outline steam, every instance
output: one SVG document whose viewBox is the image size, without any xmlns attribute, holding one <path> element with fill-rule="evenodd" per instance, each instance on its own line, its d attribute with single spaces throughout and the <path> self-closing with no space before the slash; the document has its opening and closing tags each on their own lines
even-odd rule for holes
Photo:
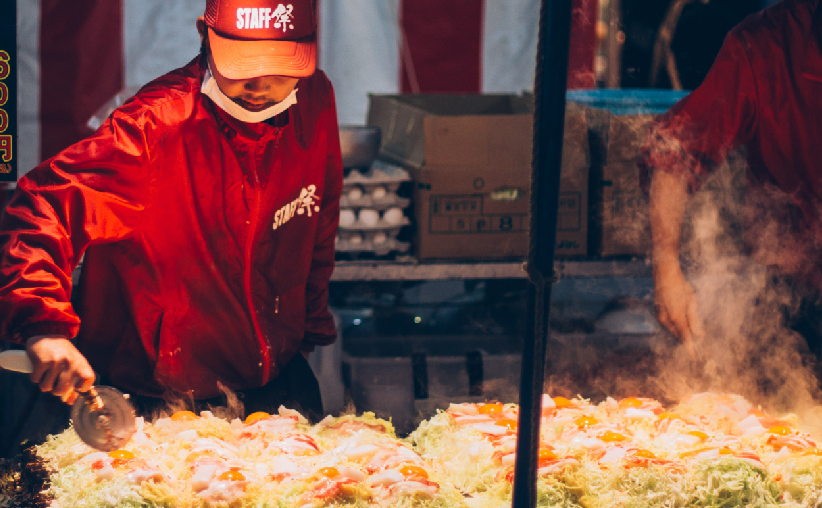
<svg viewBox="0 0 822 508">
<path fill-rule="evenodd" d="M 162 418 L 167 418 L 180 411 L 191 411 L 198 415 L 203 410 L 211 411 L 215 416 L 230 421 L 236 418 L 244 419 L 246 415 L 245 407 L 239 396 L 233 391 L 221 382 L 217 380 L 217 387 L 225 398 L 225 402 L 218 405 L 206 404 L 202 404 L 190 397 L 181 396 L 171 399 L 167 399 L 161 407 L 152 410 L 150 414 L 146 414 L 142 415 L 149 421 L 153 423 Z"/>
<path fill-rule="evenodd" d="M 665 331 L 634 347 L 617 342 L 613 344 L 579 345 L 585 338 L 562 335 L 552 337 L 545 391 L 553 395 L 596 397 L 607 395 L 616 397 L 639 396 L 651 397 L 672 405 L 689 395 L 706 391 L 738 394 L 773 414 L 796 413 L 822 437 L 822 399 L 817 362 L 803 337 L 792 329 L 792 320 L 816 293 L 812 288 L 821 288 L 819 248 L 822 239 L 801 224 L 822 216 L 821 210 L 801 210 L 796 204 L 802 196 L 785 194 L 772 186 L 745 186 L 746 166 L 743 153 L 736 152 L 729 155 L 728 161 L 708 178 L 692 198 L 683 228 L 682 255 L 684 273 L 694 288 L 707 335 L 694 339 L 695 357 Z M 607 156 L 627 152 L 626 158 L 610 159 L 606 164 L 635 164 L 643 138 L 635 133 L 648 130 L 647 117 L 623 118 L 621 131 L 611 130 L 611 136 L 622 134 Z M 620 230 L 614 240 L 650 249 L 647 207 L 637 207 L 636 228 Z M 654 138 L 654 150 L 683 156 L 676 136 Z M 632 187 L 618 178 L 635 178 L 636 173 L 614 171 L 607 176 L 623 189 Z M 695 166 L 699 162 L 691 159 L 685 163 Z M 650 308 L 650 301 L 638 302 Z"/>
<path fill-rule="evenodd" d="M 798 313 L 802 299 L 814 294 L 802 280 L 807 280 L 808 268 L 817 266 L 812 245 L 803 229 L 796 230 L 786 219 L 794 207 L 794 198 L 772 188 L 759 192 L 748 191 L 743 198 L 740 183 L 742 165 L 731 157 L 731 163 L 715 174 L 695 196 L 689 209 L 690 227 L 686 230 L 682 248 L 687 276 L 695 290 L 706 331 L 705 337 L 695 339 L 697 358 L 691 358 L 682 347 L 667 351 L 659 350 L 660 358 L 669 368 L 660 368 L 659 382 L 676 398 L 698 391 L 735 392 L 768 410 L 779 413 L 790 412 L 801 414 L 815 407 L 822 398 L 813 357 L 804 338 L 791 328 L 791 319 Z M 754 248 L 750 254 L 744 247 L 745 241 Z"/>
</svg>

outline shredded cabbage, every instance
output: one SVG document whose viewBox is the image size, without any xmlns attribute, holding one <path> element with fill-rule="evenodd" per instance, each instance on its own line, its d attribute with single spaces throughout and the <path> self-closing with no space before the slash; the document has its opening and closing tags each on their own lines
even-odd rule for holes
<svg viewBox="0 0 822 508">
<path fill-rule="evenodd" d="M 500 508 L 510 506 L 516 447 L 516 404 L 458 404 L 422 422 L 405 440 L 397 440 L 393 424 L 370 413 L 328 417 L 313 427 L 303 420 L 269 420 L 268 425 L 246 424 L 236 419 L 229 421 L 208 412 L 193 420 L 158 419 L 153 425 L 139 421 L 138 432 L 123 450 L 149 469 L 162 473 L 140 483 L 129 481 L 123 468 L 101 473 L 100 463 L 113 460 L 82 443 L 73 428 L 52 437 L 34 450 L 52 472 L 48 494 L 55 499 L 51 508 L 370 508 L 389 506 L 403 508 Z M 597 405 L 579 397 L 543 414 L 537 484 L 537 507 L 582 508 L 799 508 L 822 507 L 822 457 L 811 435 L 800 430 L 796 415 L 769 416 L 739 396 L 720 394 L 697 394 L 665 412 L 655 400 L 635 398 L 625 403 L 611 398 Z M 232 483 L 225 497 L 208 498 L 193 488 L 194 461 L 215 460 L 223 469 L 241 471 L 248 483 Z M 414 491 L 398 494 L 361 478 L 389 469 L 399 472 L 402 467 L 424 468 L 426 475 Z M 334 468 L 352 475 L 345 482 L 326 481 Z"/>
</svg>

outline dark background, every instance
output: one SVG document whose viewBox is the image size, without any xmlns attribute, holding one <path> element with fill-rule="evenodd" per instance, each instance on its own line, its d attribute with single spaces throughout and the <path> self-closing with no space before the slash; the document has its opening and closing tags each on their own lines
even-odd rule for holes
<svg viewBox="0 0 822 508">
<path fill-rule="evenodd" d="M 700 84 L 715 58 L 727 33 L 747 16 L 765 7 L 761 0 L 710 0 L 706 3 L 696 1 L 685 6 L 682 11 L 672 44 L 672 49 L 675 55 L 683 89 L 692 90 Z M 621 0 L 622 28 L 625 34 L 620 75 L 622 88 L 649 88 L 652 55 L 657 32 L 672 2 L 656 0 Z M 664 70 L 660 74 L 655 88 L 669 89 L 671 85 Z"/>
</svg>

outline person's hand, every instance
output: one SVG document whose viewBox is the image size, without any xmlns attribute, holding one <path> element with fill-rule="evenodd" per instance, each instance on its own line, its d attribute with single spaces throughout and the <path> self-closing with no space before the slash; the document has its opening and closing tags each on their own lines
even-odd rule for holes
<svg viewBox="0 0 822 508">
<path fill-rule="evenodd" d="M 704 338 L 704 330 L 702 321 L 699 315 L 696 296 L 692 287 L 685 278 L 678 263 L 661 264 L 655 267 L 654 274 L 654 301 L 657 320 L 679 339 L 692 355 L 694 354 L 693 340 Z"/>
<path fill-rule="evenodd" d="M 68 404 L 72 404 L 78 396 L 78 392 L 88 391 L 92 387 L 95 380 L 95 374 L 86 359 L 66 337 L 59 335 L 41 335 L 28 338 L 26 346 L 26 351 L 33 365 L 33 371 L 29 377 L 44 392 L 49 392 L 59 397 Z"/>
</svg>

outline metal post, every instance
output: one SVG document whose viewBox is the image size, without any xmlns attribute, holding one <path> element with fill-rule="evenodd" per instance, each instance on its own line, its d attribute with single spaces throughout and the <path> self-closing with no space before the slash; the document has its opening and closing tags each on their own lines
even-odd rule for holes
<svg viewBox="0 0 822 508">
<path fill-rule="evenodd" d="M 536 483 L 538 460 L 541 408 L 548 336 L 548 323 L 555 248 L 563 138 L 572 0 L 541 0 L 536 69 L 534 131 L 530 218 L 530 248 L 527 266 L 530 280 L 528 304 L 529 308 L 528 331 L 523 346 L 517 449 L 513 487 L 513 508 L 532 508 L 536 506 Z"/>
</svg>

